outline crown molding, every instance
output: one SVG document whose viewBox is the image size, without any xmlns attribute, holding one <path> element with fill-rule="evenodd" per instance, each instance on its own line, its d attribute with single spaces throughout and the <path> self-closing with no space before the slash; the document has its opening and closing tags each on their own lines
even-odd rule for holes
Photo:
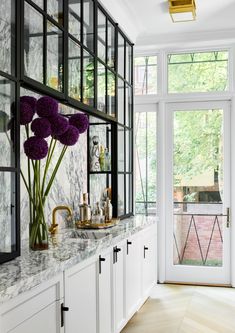
<svg viewBox="0 0 235 333">
<path fill-rule="evenodd" d="M 143 49 L 148 49 L 155 48 L 159 49 L 181 47 L 181 48 L 202 45 L 209 46 L 212 44 L 230 44 L 235 42 L 235 29 L 231 29 L 229 30 L 219 30 L 198 32 L 170 34 L 151 34 L 143 36 L 143 35 L 138 37 L 136 43 L 136 48 L 140 50 Z"/>
</svg>

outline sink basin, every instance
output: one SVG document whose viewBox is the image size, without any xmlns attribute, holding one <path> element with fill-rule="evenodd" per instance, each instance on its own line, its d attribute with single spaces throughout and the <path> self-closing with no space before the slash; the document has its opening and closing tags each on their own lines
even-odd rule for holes
<svg viewBox="0 0 235 333">
<path fill-rule="evenodd" d="M 101 231 L 81 230 L 73 230 L 70 235 L 69 237 L 72 238 L 84 239 L 84 240 L 88 239 L 93 240 L 99 240 L 103 238 L 111 236 L 110 235 L 110 233 L 106 231 Z"/>
</svg>

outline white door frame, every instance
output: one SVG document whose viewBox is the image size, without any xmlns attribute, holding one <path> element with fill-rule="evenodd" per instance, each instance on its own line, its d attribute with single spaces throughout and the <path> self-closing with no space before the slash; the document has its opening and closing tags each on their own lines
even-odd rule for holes
<svg viewBox="0 0 235 333">
<path fill-rule="evenodd" d="M 166 203 L 169 205 L 169 189 L 171 186 L 165 167 L 167 164 L 166 147 L 167 140 L 170 140 L 166 131 L 169 120 L 169 112 L 167 112 L 166 108 L 171 108 L 175 109 L 176 104 L 178 109 L 193 109 L 193 103 L 172 103 L 165 104 L 164 102 L 160 102 L 158 112 L 158 213 L 159 217 L 158 234 L 159 264 L 159 274 L 158 278 L 160 283 L 166 282 L 166 267 L 165 263 L 166 255 L 166 232 L 170 232 L 166 228 L 166 212 L 168 211 Z M 202 102 L 201 105 L 204 109 L 212 107 L 221 106 L 227 107 L 227 111 L 230 111 L 230 101 L 222 101 Z M 233 240 L 235 239 L 235 231 L 233 227 L 230 229 L 232 248 L 231 255 L 231 259 L 234 257 L 235 247 Z M 234 287 L 235 285 L 234 281 L 235 275 L 235 268 L 232 259 L 231 262 L 231 275 L 229 279 Z M 231 157 L 232 167 L 235 165 L 235 144 L 231 151 L 232 155 Z M 235 208 L 235 203 L 234 196 L 231 197 L 231 209 Z M 235 183 L 235 177 L 232 177 L 232 181 L 228 179 L 229 183 L 231 183 L 231 187 L 234 188 L 233 184 Z M 231 131 L 232 142 L 235 142 L 235 131 Z M 230 124 L 234 123 L 235 117 L 232 113 L 232 118 Z M 197 104 L 195 109 L 200 106 L 200 102 L 194 102 Z M 229 131 L 227 131 L 225 135 L 229 136 Z M 215 283 L 221 283 L 218 281 L 212 281 Z M 230 141 L 230 136 L 226 138 Z M 230 171 L 227 168 L 227 174 Z M 228 153 L 230 157 L 230 151 Z"/>
</svg>

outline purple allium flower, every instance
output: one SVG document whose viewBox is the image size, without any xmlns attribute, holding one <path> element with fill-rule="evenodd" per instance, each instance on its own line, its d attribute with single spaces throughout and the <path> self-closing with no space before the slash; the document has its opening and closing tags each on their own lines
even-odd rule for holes
<svg viewBox="0 0 235 333">
<path fill-rule="evenodd" d="M 55 136 L 59 136 L 66 132 L 69 126 L 69 123 L 67 119 L 61 115 L 56 115 L 58 116 L 49 119 L 51 124 L 52 135 Z"/>
<path fill-rule="evenodd" d="M 76 127 L 79 131 L 80 134 L 84 133 L 88 128 L 89 124 L 89 121 L 87 115 L 83 113 L 79 113 L 72 115 L 69 120 L 70 125 L 72 125 Z"/>
<path fill-rule="evenodd" d="M 32 107 L 28 103 L 20 101 L 20 124 L 23 125 L 29 124 L 32 120 L 34 115 L 34 111 Z"/>
<path fill-rule="evenodd" d="M 59 136 L 59 141 L 63 144 L 67 146 L 71 146 L 76 144 L 79 138 L 79 130 L 75 127 L 73 125 L 69 125 L 69 126 L 66 132 L 63 134 Z"/>
<path fill-rule="evenodd" d="M 51 124 L 47 118 L 37 118 L 33 120 L 31 125 L 31 129 L 35 136 L 42 138 L 46 138 L 51 135 L 52 131 L 51 128 Z"/>
<path fill-rule="evenodd" d="M 58 102 L 54 99 L 50 97 L 46 96 L 42 97 L 37 101 L 36 108 L 37 113 L 39 117 L 43 117 L 48 118 L 55 117 L 58 113 Z"/>
<path fill-rule="evenodd" d="M 29 159 L 36 160 L 40 160 L 46 157 L 46 156 L 48 152 L 48 145 L 46 140 L 45 139 L 34 136 L 32 136 L 24 142 L 24 151 L 26 155 Z"/>
<path fill-rule="evenodd" d="M 33 109 L 35 111 L 37 100 L 35 97 L 29 96 L 21 96 L 20 98 L 20 102 L 25 102 L 30 105 Z"/>
</svg>

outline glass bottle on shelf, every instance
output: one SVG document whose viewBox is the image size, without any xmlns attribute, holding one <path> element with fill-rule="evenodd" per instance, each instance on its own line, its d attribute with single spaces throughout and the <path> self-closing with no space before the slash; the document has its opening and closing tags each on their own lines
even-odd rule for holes
<svg viewBox="0 0 235 333">
<path fill-rule="evenodd" d="M 105 154 L 104 152 L 105 156 L 105 171 L 110 171 L 111 169 L 111 161 L 110 154 L 108 148 L 105 148 Z"/>
<path fill-rule="evenodd" d="M 100 170 L 102 171 L 106 171 L 105 168 L 105 150 L 103 146 L 101 144 L 100 149 L 99 160 L 100 166 Z"/>
<path fill-rule="evenodd" d="M 80 206 L 79 208 L 80 212 L 80 221 L 83 222 L 90 222 L 91 220 L 91 207 L 88 203 L 88 193 L 83 193 L 83 202 Z"/>
</svg>

